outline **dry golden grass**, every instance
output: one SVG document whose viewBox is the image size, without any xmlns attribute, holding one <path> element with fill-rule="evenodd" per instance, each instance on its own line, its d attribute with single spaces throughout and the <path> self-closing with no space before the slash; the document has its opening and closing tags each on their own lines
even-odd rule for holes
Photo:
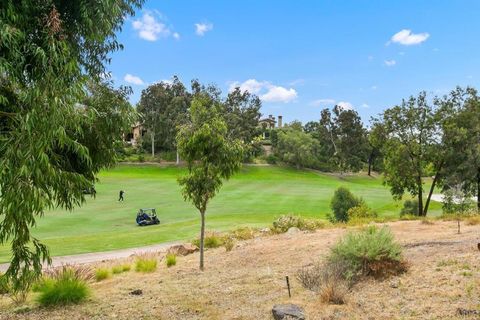
<svg viewBox="0 0 480 320">
<path fill-rule="evenodd" d="M 457 313 L 457 309 L 478 310 L 480 291 L 480 253 L 476 247 L 480 233 L 480 226 L 464 226 L 461 234 L 456 234 L 456 223 L 439 221 L 432 225 L 425 225 L 415 221 L 388 222 L 396 238 L 405 248 L 405 257 L 410 263 L 408 272 L 386 280 L 370 279 L 355 284 L 345 296 L 345 303 L 341 305 L 322 304 L 320 295 L 304 288 L 295 278 L 295 273 L 302 267 L 318 261 L 348 228 L 323 229 L 311 233 L 283 234 L 240 241 L 232 251 L 226 253 L 224 248 L 212 249 L 206 252 L 206 269 L 203 273 L 198 270 L 198 253 L 183 257 L 182 262 L 173 269 L 161 263 L 156 271 L 148 274 L 132 272 L 119 274 L 105 281 L 91 284 L 93 297 L 84 304 L 56 309 L 41 309 L 34 304 L 34 294 L 29 297 L 30 309 L 21 314 L 15 312 L 11 301 L 7 297 L 0 298 L 0 319 L 210 319 L 271 319 L 271 308 L 276 303 L 296 303 L 304 308 L 308 319 L 466 319 Z M 290 275 L 292 298 L 288 297 L 285 280 L 286 275 Z M 142 289 L 143 295 L 131 295 L 132 290 Z"/>
</svg>

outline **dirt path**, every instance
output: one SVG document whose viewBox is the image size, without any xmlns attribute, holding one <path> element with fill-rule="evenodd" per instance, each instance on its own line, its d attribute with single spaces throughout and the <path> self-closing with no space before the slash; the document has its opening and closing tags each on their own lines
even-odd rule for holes
<svg viewBox="0 0 480 320">
<path fill-rule="evenodd" d="M 66 264 L 85 264 L 105 261 L 119 259 L 127 258 L 134 254 L 139 254 L 166 251 L 170 246 L 175 245 L 182 242 L 169 242 L 160 244 L 142 247 L 133 248 L 110 251 L 89 253 L 74 255 L 60 256 L 52 258 L 52 267 L 57 267 Z M 10 264 L 6 263 L 4 264 L 0 264 L 0 272 L 5 272 Z"/>
</svg>

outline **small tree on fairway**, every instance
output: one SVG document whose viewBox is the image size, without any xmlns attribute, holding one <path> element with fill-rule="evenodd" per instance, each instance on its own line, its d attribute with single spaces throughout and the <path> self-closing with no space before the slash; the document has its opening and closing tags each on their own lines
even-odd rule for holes
<svg viewBox="0 0 480 320">
<path fill-rule="evenodd" d="M 188 175 L 181 177 L 178 181 L 181 186 L 184 199 L 190 201 L 199 210 L 201 217 L 200 250 L 200 269 L 204 270 L 204 250 L 205 216 L 208 203 L 220 189 L 224 180 L 230 178 L 234 172 L 240 168 L 243 154 L 242 143 L 238 140 L 227 140 L 227 126 L 219 114 L 221 106 L 207 95 L 198 95 L 193 99 L 190 110 L 191 121 L 180 128 L 177 138 L 178 147 L 181 156 L 188 163 Z"/>
</svg>

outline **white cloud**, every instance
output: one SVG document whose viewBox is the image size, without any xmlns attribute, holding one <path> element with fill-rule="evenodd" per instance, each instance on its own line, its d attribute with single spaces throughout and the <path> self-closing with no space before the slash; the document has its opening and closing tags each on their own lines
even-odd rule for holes
<svg viewBox="0 0 480 320">
<path fill-rule="evenodd" d="M 317 107 L 323 105 L 333 105 L 336 101 L 337 100 L 326 98 L 328 99 L 318 99 L 310 102 L 309 105 Z"/>
<path fill-rule="evenodd" d="M 396 61 L 392 59 L 393 60 L 386 60 L 384 61 L 385 65 L 391 67 L 389 66 L 393 66 L 396 65 Z"/>
<path fill-rule="evenodd" d="M 207 32 L 212 30 L 213 28 L 213 24 L 207 23 L 196 23 L 195 26 L 195 31 L 197 35 L 202 36 Z"/>
<path fill-rule="evenodd" d="M 176 32 L 175 33 L 174 31 L 173 36 L 176 40 L 179 40 L 180 38 L 180 34 Z"/>
<path fill-rule="evenodd" d="M 387 45 L 391 43 L 389 42 L 397 43 L 398 43 L 402 45 L 416 45 L 421 43 L 425 41 L 430 37 L 429 33 L 420 33 L 416 34 L 412 33 L 412 31 L 408 29 L 403 29 L 397 33 L 392 36 L 390 40 L 387 44 Z"/>
<path fill-rule="evenodd" d="M 132 75 L 127 73 L 124 77 L 124 81 L 131 84 L 138 85 L 143 85 L 145 84 L 143 80 L 140 77 Z"/>
<path fill-rule="evenodd" d="M 349 110 L 353 110 L 353 105 L 349 102 L 348 102 L 341 101 L 337 103 L 337 105 L 340 109 L 345 111 Z"/>
<path fill-rule="evenodd" d="M 172 32 L 169 27 L 165 24 L 156 20 L 156 18 L 151 11 L 145 11 L 141 19 L 135 20 L 132 23 L 133 28 L 138 31 L 139 37 L 145 40 L 150 41 L 156 41 L 160 37 L 166 37 L 171 36 Z M 177 32 L 172 35 L 176 38 L 175 34 L 179 36 Z"/>
<path fill-rule="evenodd" d="M 292 81 L 288 84 L 291 86 L 300 86 L 305 84 L 305 80 L 303 79 L 296 79 Z"/>
<path fill-rule="evenodd" d="M 371 87 L 372 90 L 376 90 L 379 88 L 375 85 L 374 85 L 372 86 Z"/>
<path fill-rule="evenodd" d="M 280 86 L 274 85 L 267 81 L 259 81 L 255 79 L 248 79 L 242 83 L 236 82 L 231 83 L 229 87 L 229 91 L 233 91 L 237 87 L 239 87 L 241 91 L 247 91 L 253 94 L 258 95 L 261 100 L 267 102 L 280 102 L 287 103 L 292 101 L 296 99 L 298 95 L 296 90 L 292 88 L 287 88 Z"/>
<path fill-rule="evenodd" d="M 364 103 L 360 106 L 363 108 L 369 108 L 370 106 L 368 104 Z"/>
</svg>

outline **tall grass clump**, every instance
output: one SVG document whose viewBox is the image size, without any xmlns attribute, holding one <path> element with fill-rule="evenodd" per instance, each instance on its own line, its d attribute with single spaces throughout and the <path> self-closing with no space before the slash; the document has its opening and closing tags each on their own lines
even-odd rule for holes
<svg viewBox="0 0 480 320">
<path fill-rule="evenodd" d="M 348 211 L 352 208 L 357 207 L 363 204 L 363 200 L 353 195 L 350 190 L 344 187 L 339 187 L 334 193 L 330 206 L 333 214 L 328 215 L 331 222 L 347 222 L 349 219 Z"/>
<path fill-rule="evenodd" d="M 38 289 L 39 295 L 37 300 L 41 306 L 57 306 L 71 304 L 77 304 L 85 300 L 89 297 L 90 291 L 85 280 L 91 277 L 81 273 L 85 270 L 72 267 L 65 266 L 60 269 L 50 273 L 46 277 L 50 280 L 45 280 L 39 285 Z"/>
<path fill-rule="evenodd" d="M 219 234 L 214 232 L 210 232 L 205 234 L 204 243 L 204 248 L 216 248 L 220 247 L 224 244 L 222 235 Z M 194 246 L 200 247 L 200 239 L 196 239 L 191 242 Z"/>
<path fill-rule="evenodd" d="M 110 270 L 106 268 L 99 268 L 95 270 L 95 280 L 98 282 L 109 278 L 111 274 L 110 275 Z"/>
<path fill-rule="evenodd" d="M 166 256 L 166 263 L 167 267 L 170 267 L 176 265 L 176 255 L 172 253 L 168 253 Z"/>
<path fill-rule="evenodd" d="M 156 271 L 157 267 L 157 261 L 156 257 L 149 255 L 138 256 L 135 262 L 135 271 L 140 272 L 146 273 L 150 273 Z"/>
<path fill-rule="evenodd" d="M 331 250 L 328 260 L 332 263 L 338 263 L 344 265 L 346 269 L 344 274 L 347 279 L 355 279 L 362 276 L 371 276 L 378 277 L 401 273 L 406 270 L 406 264 L 403 259 L 401 246 L 395 242 L 393 235 L 388 227 L 379 228 L 375 226 L 370 226 L 360 231 L 352 231 L 346 234 Z"/>
</svg>

